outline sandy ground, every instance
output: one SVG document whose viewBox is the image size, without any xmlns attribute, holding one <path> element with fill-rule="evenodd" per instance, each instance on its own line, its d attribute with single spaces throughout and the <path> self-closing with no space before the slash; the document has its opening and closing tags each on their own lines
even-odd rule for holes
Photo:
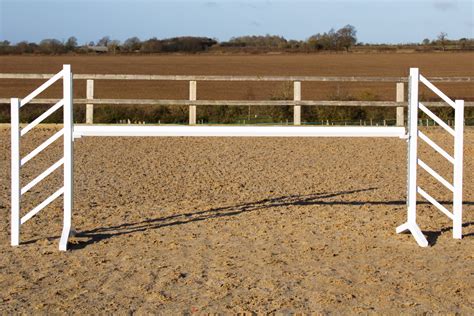
<svg viewBox="0 0 474 316">
<path fill-rule="evenodd" d="M 405 221 L 406 161 L 405 142 L 397 139 L 360 139 L 164 138 L 85 138 L 75 142 L 75 202 L 73 223 L 79 235 L 70 242 L 70 251 L 60 253 L 57 249 L 61 225 L 61 199 L 55 202 L 22 227 L 21 246 L 13 249 L 9 244 L 10 206 L 9 129 L 3 126 L 0 130 L 0 306 L 2 314 L 23 313 L 155 313 L 172 314 L 251 311 L 255 312 L 386 313 L 451 313 L 474 314 L 474 183 L 472 175 L 474 160 L 474 130 L 469 128 L 465 135 L 464 240 L 453 240 L 449 220 L 433 207 L 423 202 L 419 207 L 419 223 L 432 246 L 420 249 L 409 234 L 395 235 L 395 227 Z M 24 213 L 61 185 L 60 170 L 29 192 L 24 200 Z M 61 156 L 61 143 L 26 164 L 24 184 Z M 450 168 L 434 152 L 422 146 L 421 151 L 425 161 L 448 178 Z M 23 144 L 23 155 L 54 131 L 55 127 L 44 127 L 32 133 Z M 423 188 L 442 201 L 451 202 L 450 195 L 430 181 L 427 174 L 420 172 Z M 449 149 L 449 139 L 431 127 L 427 133 Z"/>
</svg>

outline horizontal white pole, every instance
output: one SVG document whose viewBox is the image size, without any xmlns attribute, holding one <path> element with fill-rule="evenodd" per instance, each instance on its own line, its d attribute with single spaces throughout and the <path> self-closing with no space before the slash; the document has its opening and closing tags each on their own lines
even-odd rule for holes
<svg viewBox="0 0 474 316">
<path fill-rule="evenodd" d="M 452 192 L 454 192 L 454 186 L 445 179 L 430 167 L 420 159 L 418 159 L 418 164 L 427 172 L 435 178 L 442 184 Z"/>
<path fill-rule="evenodd" d="M 425 106 L 420 102 L 419 103 L 419 109 L 420 109 L 432 119 L 442 127 L 453 136 L 455 136 L 455 131 L 437 116 Z"/>
<path fill-rule="evenodd" d="M 394 137 L 405 138 L 405 127 L 339 127 L 281 126 L 127 126 L 75 125 L 73 135 L 77 138 L 85 136 L 161 136 L 165 137 L 174 136 L 199 137 Z"/>
<path fill-rule="evenodd" d="M 48 205 L 61 195 L 64 191 L 64 187 L 62 187 L 50 196 L 37 206 L 21 218 L 20 224 L 23 224 L 30 219 Z"/>
<path fill-rule="evenodd" d="M 456 103 L 447 96 L 440 90 L 424 77 L 420 74 L 420 81 L 424 84 L 431 90 L 441 98 L 452 107 L 455 108 L 456 108 L 455 104 Z"/>
<path fill-rule="evenodd" d="M 45 141 L 35 149 L 23 158 L 22 157 L 20 165 L 22 166 L 34 157 L 48 146 L 59 138 L 64 134 L 64 129 L 61 129 L 48 139 Z"/>
<path fill-rule="evenodd" d="M 438 202 L 426 192 L 418 186 L 417 188 L 417 192 L 421 195 L 427 200 L 435 206 L 442 212 L 451 219 L 453 219 L 453 214 L 450 212 L 442 205 Z"/>
<path fill-rule="evenodd" d="M 427 136 L 425 134 L 418 130 L 418 135 L 420 138 L 421 139 L 429 145 L 450 162 L 454 165 L 454 158 L 450 155 L 443 149 L 434 142 Z"/>
<path fill-rule="evenodd" d="M 21 131 L 21 136 L 23 136 L 49 116 L 57 110 L 64 104 L 64 100 L 62 99 L 59 101 L 53 106 L 42 114 L 32 122 L 24 128 Z"/>
<path fill-rule="evenodd" d="M 28 191 L 37 184 L 53 172 L 58 168 L 64 163 L 64 158 L 61 158 L 60 160 L 55 163 L 38 176 L 25 186 L 21 189 L 21 195 L 22 195 Z"/>
<path fill-rule="evenodd" d="M 48 80 L 35 90 L 26 97 L 21 100 L 20 107 L 24 106 L 34 98 L 44 91 L 47 88 L 53 84 L 63 76 L 63 72 L 61 71 L 55 75 Z"/>
</svg>

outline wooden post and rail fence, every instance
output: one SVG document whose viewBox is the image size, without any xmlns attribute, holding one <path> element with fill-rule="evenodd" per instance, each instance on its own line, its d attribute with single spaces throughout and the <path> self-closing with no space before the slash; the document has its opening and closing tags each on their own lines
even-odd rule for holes
<svg viewBox="0 0 474 316">
<path fill-rule="evenodd" d="M 160 105 L 165 106 L 184 105 L 189 107 L 189 124 L 194 126 L 197 122 L 197 106 L 209 105 L 250 106 L 284 106 L 293 105 L 293 125 L 301 125 L 301 106 L 335 106 L 396 107 L 396 126 L 404 126 L 405 122 L 404 108 L 407 107 L 404 88 L 404 84 L 408 81 L 406 77 L 332 77 L 310 76 L 217 76 L 195 75 L 142 75 L 120 74 L 74 74 L 74 80 L 86 80 L 86 99 L 74 99 L 74 104 L 86 104 L 86 124 L 94 124 L 94 104 L 115 105 Z M 293 82 L 293 100 L 197 100 L 197 81 L 277 81 Z M 189 100 L 132 99 L 94 99 L 94 80 L 142 80 L 165 81 L 189 81 Z M 395 101 L 331 101 L 301 100 L 302 82 L 359 82 L 396 83 L 396 96 Z M 26 74 L 0 73 L 0 80 L 7 79 L 50 79 L 54 74 Z M 432 77 L 428 78 L 431 82 L 456 83 L 474 83 L 474 77 Z M 57 99 L 35 99 L 30 103 L 39 104 L 48 104 L 55 103 Z M 423 102 L 428 105 L 435 107 L 445 107 L 445 102 Z M 10 98 L 0 98 L 0 104 L 10 104 Z M 474 106 L 474 102 L 465 102 L 466 107 Z"/>
</svg>

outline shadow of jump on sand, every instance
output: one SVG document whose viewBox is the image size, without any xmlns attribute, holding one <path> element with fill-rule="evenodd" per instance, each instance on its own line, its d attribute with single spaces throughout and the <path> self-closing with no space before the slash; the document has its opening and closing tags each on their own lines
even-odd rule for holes
<svg viewBox="0 0 474 316">
<path fill-rule="evenodd" d="M 422 231 L 428 241 L 429 245 L 433 245 L 436 244 L 437 240 L 441 235 L 442 234 L 446 232 L 452 231 L 452 227 L 446 227 L 436 231 Z M 474 225 L 474 222 L 467 222 L 462 224 L 462 227 L 465 228 Z M 463 234 L 463 238 L 474 236 L 474 233 L 469 233 L 467 234 Z"/>
<path fill-rule="evenodd" d="M 132 223 L 126 223 L 118 225 L 98 228 L 77 233 L 78 241 L 69 245 L 68 248 L 72 250 L 82 249 L 91 244 L 97 243 L 110 238 L 125 235 L 157 229 L 164 227 L 179 225 L 222 217 L 235 216 L 244 213 L 252 212 L 265 209 L 292 206 L 323 205 L 345 205 L 349 206 L 372 205 L 389 205 L 396 206 L 405 205 L 407 201 L 342 201 L 324 200 L 341 196 L 376 190 L 377 188 L 362 189 L 343 191 L 331 193 L 327 193 L 304 195 L 292 195 L 273 198 L 269 198 L 247 203 L 192 212 L 150 219 Z M 424 231 L 431 245 L 435 244 L 439 236 L 443 233 L 452 229 L 450 226 L 437 231 Z M 463 225 L 465 227 L 474 225 L 474 221 Z M 439 201 L 443 204 L 453 202 L 447 201 Z M 430 203 L 420 201 L 419 204 L 428 204 Z M 470 205 L 474 205 L 474 202 L 466 202 Z M 83 238 L 88 240 L 79 240 Z"/>
</svg>

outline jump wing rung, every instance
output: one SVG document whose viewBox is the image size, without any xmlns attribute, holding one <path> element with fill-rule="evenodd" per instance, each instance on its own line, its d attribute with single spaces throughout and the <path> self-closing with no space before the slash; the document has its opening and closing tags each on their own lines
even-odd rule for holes
<svg viewBox="0 0 474 316">
<path fill-rule="evenodd" d="M 426 192 L 418 186 L 417 188 L 417 192 L 436 207 L 443 213 L 447 216 L 453 221 L 454 215 L 450 212 L 442 205 L 438 202 Z"/>
<path fill-rule="evenodd" d="M 33 158 L 39 153 L 52 143 L 62 136 L 64 133 L 64 128 L 63 128 L 48 139 L 31 152 L 23 158 L 21 160 L 20 165 L 22 166 L 27 162 Z"/>
<path fill-rule="evenodd" d="M 427 136 L 425 134 L 418 130 L 418 135 L 420 138 L 421 139 L 429 145 L 450 162 L 454 165 L 455 161 L 456 160 L 443 149 L 434 142 Z"/>
<path fill-rule="evenodd" d="M 418 159 L 418 164 L 427 172 L 435 178 L 442 184 L 452 192 L 454 192 L 454 186 L 445 179 L 430 167 L 420 159 Z"/>
<path fill-rule="evenodd" d="M 23 224 L 30 219 L 48 205 L 61 195 L 64 193 L 64 187 L 62 187 L 38 205 L 24 216 L 21 219 L 20 224 Z"/>
<path fill-rule="evenodd" d="M 455 102 L 452 100 L 441 91 L 423 76 L 420 73 L 420 81 L 424 84 L 431 90 L 441 98 L 452 107 L 455 109 L 456 107 Z"/>
<path fill-rule="evenodd" d="M 437 116 L 425 106 L 420 102 L 419 103 L 419 109 L 420 109 L 432 119 L 442 127 L 454 137 L 455 137 L 455 131 Z"/>
<path fill-rule="evenodd" d="M 37 184 L 57 169 L 64 164 L 64 157 L 62 158 L 47 169 L 41 174 L 34 179 L 21 189 L 21 195 L 25 194 L 28 191 Z"/>
<path fill-rule="evenodd" d="M 63 77 L 63 71 L 61 71 L 55 75 L 48 80 L 44 83 L 41 86 L 31 93 L 26 97 L 21 100 L 20 107 L 22 107 L 32 100 L 34 98 L 37 96 L 50 86 Z"/>
<path fill-rule="evenodd" d="M 21 131 L 20 135 L 23 136 L 36 126 L 53 113 L 61 107 L 62 107 L 64 103 L 64 99 L 59 100 L 57 103 L 42 114 L 32 122 L 24 128 Z"/>
</svg>

